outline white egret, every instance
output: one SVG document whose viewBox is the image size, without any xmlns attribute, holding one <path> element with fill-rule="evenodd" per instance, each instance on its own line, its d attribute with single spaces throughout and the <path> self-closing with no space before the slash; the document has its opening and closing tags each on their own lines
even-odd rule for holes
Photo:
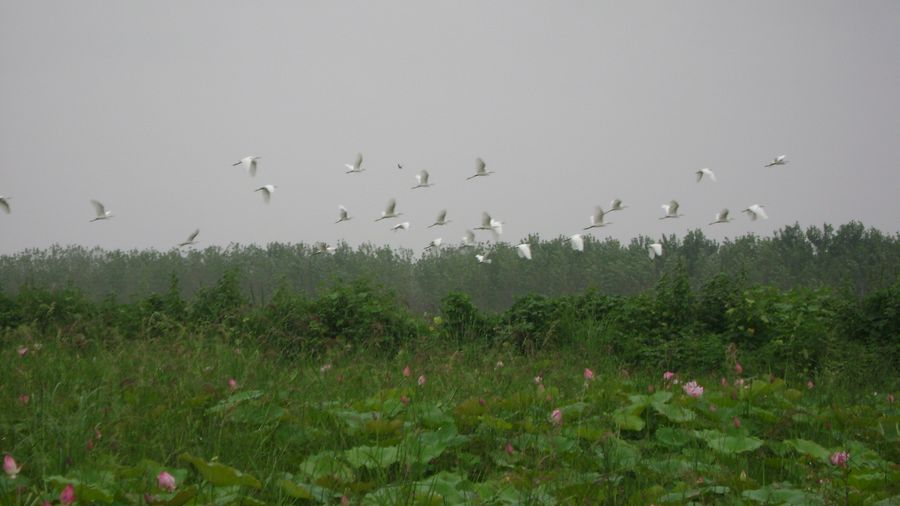
<svg viewBox="0 0 900 506">
<path fill-rule="evenodd" d="M 711 225 L 721 223 L 727 223 L 733 220 L 733 218 L 729 218 L 729 211 L 726 207 L 716 214 L 715 221 L 708 224 Z"/>
<path fill-rule="evenodd" d="M 520 258 L 524 258 L 530 260 L 532 259 L 531 249 L 529 243 L 522 243 L 516 246 L 517 253 Z"/>
<path fill-rule="evenodd" d="M 429 184 L 428 179 L 429 181 L 429 174 L 427 170 L 421 170 L 415 177 L 417 181 L 417 185 L 411 188 L 413 189 L 422 188 L 426 188 L 434 185 L 433 184 Z"/>
<path fill-rule="evenodd" d="M 473 228 L 475 230 L 491 230 L 491 223 L 493 220 L 490 214 L 486 212 L 482 212 L 482 219 L 481 226 Z"/>
<path fill-rule="evenodd" d="M 600 206 L 597 206 L 593 215 L 589 216 L 590 224 L 582 230 L 588 230 L 592 228 L 597 228 L 605 226 L 612 223 L 604 223 L 604 217 L 606 213 Z"/>
<path fill-rule="evenodd" d="M 628 207 L 622 204 L 622 200 L 617 198 L 617 199 L 612 200 L 610 204 L 610 208 L 608 212 L 619 211 L 624 209 Z"/>
<path fill-rule="evenodd" d="M 751 220 L 751 221 L 755 221 L 759 218 L 768 219 L 768 217 L 764 209 L 764 206 L 758 204 L 753 204 L 741 212 L 747 213 Z"/>
<path fill-rule="evenodd" d="M 277 186 L 274 185 L 269 184 L 259 187 L 253 191 L 258 192 L 256 191 L 262 192 L 263 197 L 266 204 L 270 203 L 271 196 L 274 192 Z"/>
<path fill-rule="evenodd" d="M 345 166 L 348 170 L 344 173 L 359 173 L 365 170 L 361 166 L 363 161 L 363 157 L 361 153 L 358 153 L 354 164 L 345 164 Z"/>
<path fill-rule="evenodd" d="M 786 159 L 786 155 L 780 155 L 773 159 L 773 161 L 765 165 L 765 167 L 769 167 L 777 165 L 784 165 L 788 163 Z"/>
<path fill-rule="evenodd" d="M 482 176 L 487 176 L 494 173 L 494 171 L 490 171 L 486 170 L 486 163 L 480 158 L 476 158 L 476 170 L 475 174 L 467 178 L 467 180 Z"/>
<path fill-rule="evenodd" d="M 662 256 L 663 252 L 662 245 L 659 243 L 653 243 L 648 246 L 648 254 L 650 259 L 654 259 L 654 258 Z"/>
<path fill-rule="evenodd" d="M 669 204 L 664 204 L 660 206 L 664 209 L 666 215 L 658 219 L 674 218 L 678 218 L 684 215 L 677 213 L 679 207 L 679 203 L 675 200 L 671 200 Z"/>
<path fill-rule="evenodd" d="M 447 210 L 443 209 L 438 213 L 436 220 L 433 224 L 427 227 L 430 228 L 436 226 L 442 226 L 446 225 L 452 221 L 446 220 Z"/>
<path fill-rule="evenodd" d="M 431 249 L 438 249 L 439 251 L 442 242 L 442 238 L 437 238 L 433 240 L 429 243 L 429 245 L 424 249 L 427 251 Z"/>
<path fill-rule="evenodd" d="M 382 213 L 381 217 L 375 220 L 376 222 L 384 219 L 395 218 L 400 216 L 404 213 L 395 213 L 396 204 L 396 200 L 392 198 L 388 202 L 385 209 Z"/>
<path fill-rule="evenodd" d="M 584 242 L 582 234 L 575 234 L 569 237 L 571 247 L 576 251 L 583 252 L 584 250 Z"/>
<path fill-rule="evenodd" d="M 714 182 L 716 181 L 716 177 L 712 170 L 708 168 L 701 168 L 695 172 L 696 176 L 696 180 L 698 183 L 703 179 L 704 175 Z"/>
<path fill-rule="evenodd" d="M 462 247 L 475 247 L 475 233 L 471 230 L 467 229 L 462 239 L 463 242 Z"/>
<path fill-rule="evenodd" d="M 0 207 L 2 207 L 7 214 L 11 214 L 11 210 L 10 206 L 9 201 L 12 197 L 0 196 Z"/>
<path fill-rule="evenodd" d="M 492 260 L 489 258 L 487 253 L 483 254 L 485 255 L 476 254 L 475 257 L 477 260 L 479 264 L 491 264 Z"/>
<path fill-rule="evenodd" d="M 95 209 L 96 215 L 95 219 L 89 220 L 92 222 L 100 220 L 104 220 L 112 218 L 114 216 L 112 212 L 106 210 L 103 204 L 96 200 L 91 200 L 91 203 Z"/>
<path fill-rule="evenodd" d="M 352 220 L 352 216 L 350 216 L 347 210 L 343 205 L 339 205 L 339 219 L 334 223 L 340 223 L 346 221 Z"/>
<path fill-rule="evenodd" d="M 314 250 L 312 255 L 327 254 L 333 254 L 337 249 L 328 245 L 324 242 L 317 242 L 314 246 Z"/>
<path fill-rule="evenodd" d="M 199 234 L 200 229 L 196 229 L 194 232 L 189 235 L 186 241 L 179 243 L 178 248 L 190 245 L 196 244 L 196 238 Z"/>
<path fill-rule="evenodd" d="M 408 230 L 410 226 L 410 222 L 403 222 L 396 225 L 391 228 L 392 231 L 407 230 Z"/>
<path fill-rule="evenodd" d="M 232 166 L 243 165 L 249 173 L 253 178 L 256 175 L 258 163 L 257 162 L 262 158 L 259 156 L 247 156 L 236 162 Z"/>
</svg>

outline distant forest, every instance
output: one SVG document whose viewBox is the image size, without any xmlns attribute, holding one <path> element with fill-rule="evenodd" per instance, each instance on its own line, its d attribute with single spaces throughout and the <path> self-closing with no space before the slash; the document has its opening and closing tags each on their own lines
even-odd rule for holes
<svg viewBox="0 0 900 506">
<path fill-rule="evenodd" d="M 333 254 L 316 254 L 313 245 L 272 243 L 265 247 L 236 245 L 192 250 L 155 250 L 111 251 L 73 246 L 34 250 L 0 256 L 0 290 L 12 296 L 24 286 L 49 289 L 76 288 L 95 300 L 111 299 L 125 303 L 147 295 L 167 293 L 174 284 L 187 299 L 202 289 L 213 286 L 229 271 L 237 274 L 243 294 L 254 304 L 266 304 L 281 287 L 314 296 L 335 282 L 365 279 L 385 286 L 414 312 L 434 312 L 449 292 L 464 292 L 482 310 L 503 311 L 525 294 L 555 296 L 575 294 L 590 290 L 609 295 L 634 295 L 654 288 L 664 274 L 677 268 L 686 273 L 691 284 L 697 288 L 721 273 L 751 285 L 764 284 L 786 289 L 801 287 L 830 287 L 858 297 L 893 284 L 900 274 L 900 234 L 889 235 L 855 221 L 836 227 L 829 225 L 804 229 L 797 224 L 780 229 L 771 237 L 744 236 L 720 242 L 706 237 L 697 229 L 680 238 L 673 235 L 661 238 L 664 254 L 655 260 L 648 258 L 647 247 L 656 240 L 641 236 L 625 244 L 613 239 L 596 239 L 586 235 L 584 252 L 573 251 L 566 237 L 547 240 L 531 235 L 533 261 L 519 259 L 512 244 L 484 243 L 473 249 L 452 245 L 427 253 L 366 244 L 355 249 L 341 243 Z M 473 255 L 488 251 L 492 264 L 478 264 Z"/>
</svg>

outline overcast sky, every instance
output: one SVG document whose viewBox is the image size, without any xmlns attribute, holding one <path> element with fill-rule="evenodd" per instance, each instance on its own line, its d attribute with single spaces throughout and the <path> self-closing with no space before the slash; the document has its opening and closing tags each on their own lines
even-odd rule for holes
<svg viewBox="0 0 900 506">
<path fill-rule="evenodd" d="M 11 197 L 12 215 L 0 214 L 0 254 L 56 244 L 168 250 L 199 226 L 199 246 L 302 241 L 390 244 L 420 250 L 435 236 L 453 243 L 487 211 L 506 223 L 503 240 L 514 243 L 533 231 L 547 238 L 579 232 L 596 206 L 621 197 L 630 208 L 610 216 L 611 226 L 592 233 L 598 238 L 683 233 L 695 227 L 718 239 L 753 232 L 764 235 L 796 221 L 805 226 L 858 220 L 892 234 L 900 230 L 900 1 L 616 1 L 356 1 L 0 1 L 0 194 Z M 403 219 L 373 222 L 391 196 L 396 198 Z M 771 220 L 751 222 L 739 211 L 754 202 L 765 205 Z M 101 200 L 117 217 L 92 224 L 91 198 Z M 262 156 L 256 178 L 231 163 L 246 155 Z M 678 198 L 684 218 L 660 221 L 661 204 Z M 419 169 L 429 169 L 435 187 L 411 190 Z M 478 156 L 497 174 L 469 181 Z M 737 219 L 728 225 L 706 226 L 723 206 Z M 264 183 L 279 186 L 268 206 L 254 189 Z M 365 156 L 363 174 L 343 174 L 359 151 Z M 426 229 L 441 208 L 447 208 L 451 225 Z M 711 167 L 719 181 L 695 183 L 694 171 Z M 335 226 L 338 204 L 347 206 L 354 220 Z M 781 153 L 791 162 L 783 167 L 762 167 Z M 409 232 L 390 233 L 392 223 L 411 221 Z"/>
</svg>

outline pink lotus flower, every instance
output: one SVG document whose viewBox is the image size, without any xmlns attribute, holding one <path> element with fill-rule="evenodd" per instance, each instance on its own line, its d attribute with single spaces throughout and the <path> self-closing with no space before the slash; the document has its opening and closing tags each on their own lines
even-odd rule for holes
<svg viewBox="0 0 900 506">
<path fill-rule="evenodd" d="M 509 442 L 507 442 L 505 446 L 505 451 L 508 455 L 512 456 L 515 452 L 513 445 Z"/>
<path fill-rule="evenodd" d="M 741 426 L 741 420 L 736 416 L 734 417 L 733 418 L 733 424 L 736 429 L 739 429 Z"/>
<path fill-rule="evenodd" d="M 61 504 L 66 505 L 70 505 L 74 503 L 76 499 L 75 494 L 74 488 L 71 484 L 67 484 L 60 494 L 60 500 Z"/>
<path fill-rule="evenodd" d="M 176 489 L 176 482 L 174 476 L 164 470 L 157 475 L 158 486 L 160 489 L 172 492 Z"/>
<path fill-rule="evenodd" d="M 585 368 L 583 372 L 583 376 L 585 380 L 593 380 L 594 378 L 594 373 L 591 369 L 587 368 Z"/>
<path fill-rule="evenodd" d="M 736 362 L 735 365 L 735 370 L 736 374 L 740 375 L 743 373 L 743 369 L 742 365 L 738 362 Z"/>
<path fill-rule="evenodd" d="M 408 405 L 410 401 L 409 397 L 405 396 L 407 395 L 402 395 L 400 398 L 401 403 L 404 405 Z"/>
<path fill-rule="evenodd" d="M 419 386 L 424 386 L 426 383 L 426 376 L 423 374 L 418 377 L 417 382 Z"/>
<path fill-rule="evenodd" d="M 30 399 L 30 395 L 25 394 L 18 396 L 18 402 L 22 405 L 24 406 L 28 404 Z"/>
<path fill-rule="evenodd" d="M 850 456 L 848 452 L 844 451 L 838 451 L 831 454 L 830 459 L 831 463 L 835 466 L 840 467 L 846 467 Z"/>
<path fill-rule="evenodd" d="M 551 417 L 551 419 L 553 423 L 554 424 L 558 426 L 563 424 L 563 415 L 559 408 L 552 410 Z"/>
<path fill-rule="evenodd" d="M 6 453 L 3 460 L 3 467 L 4 471 L 10 478 L 14 480 L 21 470 L 12 456 Z"/>
<path fill-rule="evenodd" d="M 29 350 L 29 348 L 25 346 L 20 346 L 22 347 L 17 348 L 17 352 L 20 357 L 22 357 L 26 356 Z"/>
<path fill-rule="evenodd" d="M 682 388 L 685 393 L 690 396 L 696 398 L 698 398 L 703 395 L 704 389 L 702 386 L 698 385 L 696 381 L 691 381 L 684 384 Z"/>
<path fill-rule="evenodd" d="M 665 373 L 664 371 L 663 377 L 664 381 L 670 381 L 675 377 L 675 373 L 670 371 L 666 371 Z"/>
<path fill-rule="evenodd" d="M 808 389 L 813 389 L 815 385 L 812 380 L 808 380 L 806 385 Z"/>
<path fill-rule="evenodd" d="M 238 384 L 234 378 L 230 378 L 227 383 L 230 390 L 235 390 L 238 388 Z"/>
<path fill-rule="evenodd" d="M 409 366 L 407 364 L 402 371 L 403 376 L 406 377 L 410 377 L 411 375 L 411 370 Z"/>
</svg>

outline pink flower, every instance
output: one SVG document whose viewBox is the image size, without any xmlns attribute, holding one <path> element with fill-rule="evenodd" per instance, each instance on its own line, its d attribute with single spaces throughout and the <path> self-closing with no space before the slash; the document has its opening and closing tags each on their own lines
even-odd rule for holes
<svg viewBox="0 0 900 506">
<path fill-rule="evenodd" d="M 22 357 L 26 356 L 29 350 L 29 348 L 25 346 L 22 346 L 17 349 L 18 356 Z"/>
<path fill-rule="evenodd" d="M 691 381 L 684 384 L 682 388 L 685 393 L 690 396 L 696 398 L 698 398 L 703 395 L 704 389 L 702 386 L 698 385 L 696 381 Z"/>
<path fill-rule="evenodd" d="M 505 451 L 508 455 L 512 456 L 515 452 L 513 445 L 509 442 L 507 442 L 505 446 Z"/>
<path fill-rule="evenodd" d="M 406 377 L 410 377 L 411 375 L 411 370 L 409 366 L 407 366 L 409 365 L 405 366 L 402 372 L 403 376 Z"/>
<path fill-rule="evenodd" d="M 86 444 L 86 449 L 89 451 L 93 450 L 94 446 L 94 440 L 91 438 L 90 437 Z"/>
<path fill-rule="evenodd" d="M 738 362 L 736 362 L 735 365 L 735 370 L 736 374 L 740 375 L 743 373 L 743 369 L 742 365 Z"/>
<path fill-rule="evenodd" d="M 238 384 L 234 378 L 230 378 L 227 383 L 230 390 L 235 390 L 238 388 Z"/>
<path fill-rule="evenodd" d="M 729 384 L 727 378 L 726 378 L 723 376 L 720 381 L 720 384 L 723 388 L 728 387 Z"/>
<path fill-rule="evenodd" d="M 735 380 L 734 384 L 738 387 L 743 387 L 745 383 L 745 381 L 743 378 L 739 378 Z"/>
<path fill-rule="evenodd" d="M 3 468 L 5 473 L 11 477 L 9 478 L 14 480 L 21 470 L 21 467 L 17 466 L 16 462 L 12 456 L 6 453 L 3 460 Z"/>
<path fill-rule="evenodd" d="M 76 499 L 75 494 L 74 488 L 71 484 L 67 484 L 60 494 L 60 502 L 64 505 L 70 505 L 74 503 Z"/>
<path fill-rule="evenodd" d="M 423 374 L 418 377 L 417 382 L 419 386 L 424 386 L 426 383 L 426 376 Z"/>
<path fill-rule="evenodd" d="M 670 381 L 675 377 L 675 373 L 670 371 L 666 371 L 665 373 L 664 371 L 663 377 L 664 381 Z"/>
<path fill-rule="evenodd" d="M 846 467 L 850 456 L 848 452 L 844 451 L 838 451 L 831 454 L 830 459 L 831 463 L 835 466 L 840 467 Z"/>
<path fill-rule="evenodd" d="M 815 385 L 812 380 L 808 380 L 806 385 L 808 389 L 813 389 Z"/>
<path fill-rule="evenodd" d="M 887 395 L 887 399 L 888 403 L 892 404 L 895 402 L 895 398 L 892 392 Z"/>
<path fill-rule="evenodd" d="M 594 373 L 591 369 L 587 368 L 585 368 L 583 372 L 583 376 L 585 380 L 593 380 L 594 378 Z"/>
<path fill-rule="evenodd" d="M 351 504 L 350 501 L 349 497 L 347 495 L 343 495 L 340 502 L 341 506 L 348 506 Z"/>
<path fill-rule="evenodd" d="M 328 363 L 321 366 L 320 371 L 322 373 L 324 373 L 328 371 L 332 368 L 332 364 Z"/>
<path fill-rule="evenodd" d="M 404 405 L 408 405 L 410 401 L 409 397 L 405 396 L 407 395 L 402 395 L 400 398 L 401 403 Z"/>
<path fill-rule="evenodd" d="M 25 394 L 19 396 L 18 401 L 20 404 L 24 406 L 28 404 L 30 399 L 29 395 Z"/>
<path fill-rule="evenodd" d="M 735 428 L 738 429 L 741 427 L 741 420 L 736 416 L 734 416 L 732 421 Z"/>
<path fill-rule="evenodd" d="M 171 492 L 175 490 L 176 486 L 176 482 L 174 477 L 169 472 L 163 471 L 158 474 L 157 479 L 159 488 Z"/>
<path fill-rule="evenodd" d="M 552 422 L 556 425 L 562 425 L 563 421 L 563 415 L 559 408 L 553 410 L 551 414 L 551 418 Z"/>
</svg>

